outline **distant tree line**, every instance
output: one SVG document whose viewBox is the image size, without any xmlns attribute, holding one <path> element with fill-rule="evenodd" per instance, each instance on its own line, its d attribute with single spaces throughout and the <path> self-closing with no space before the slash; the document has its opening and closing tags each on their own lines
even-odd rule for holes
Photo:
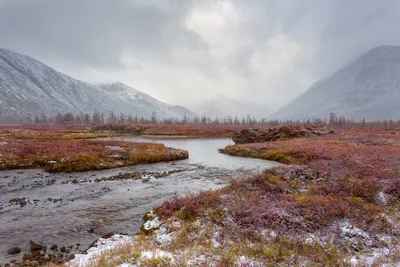
<svg viewBox="0 0 400 267">
<path fill-rule="evenodd" d="M 217 126 L 236 126 L 259 127 L 273 127 L 291 124 L 311 124 L 328 125 L 332 127 L 345 128 L 355 128 L 369 127 L 382 128 L 393 128 L 400 129 L 400 120 L 390 120 L 367 122 L 365 118 L 361 120 L 357 120 L 351 119 L 331 113 L 329 118 L 325 119 L 316 118 L 301 120 L 269 120 L 265 118 L 259 119 L 249 116 L 241 118 L 237 116 L 229 116 L 222 118 L 213 118 L 206 116 L 197 116 L 189 117 L 186 113 L 180 118 L 159 118 L 155 112 L 149 117 L 142 117 L 137 115 L 111 112 L 106 115 L 100 111 L 95 111 L 91 114 L 87 113 L 72 114 L 74 113 L 58 113 L 55 115 L 47 115 L 43 114 L 25 118 L 8 116 L 0 116 L 0 124 L 29 124 L 52 125 L 84 125 L 88 126 L 93 125 L 118 124 L 120 125 L 125 124 L 129 125 L 134 124 L 155 124 L 174 125 Z"/>
</svg>

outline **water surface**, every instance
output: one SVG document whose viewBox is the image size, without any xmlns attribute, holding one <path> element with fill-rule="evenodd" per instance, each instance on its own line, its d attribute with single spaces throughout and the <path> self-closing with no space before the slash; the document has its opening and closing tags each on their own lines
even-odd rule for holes
<svg viewBox="0 0 400 267">
<path fill-rule="evenodd" d="M 214 189 L 222 187 L 228 182 L 230 177 L 241 178 L 279 164 L 274 162 L 248 158 L 233 157 L 219 153 L 218 149 L 233 143 L 230 139 L 154 139 L 134 137 L 118 137 L 107 140 L 118 140 L 163 143 L 168 146 L 188 150 L 190 159 L 180 161 L 147 165 L 142 165 L 99 171 L 68 174 L 63 173 L 57 174 L 48 173 L 41 170 L 17 170 L 0 172 L 0 264 L 13 258 L 5 254 L 8 248 L 16 246 L 21 247 L 23 251 L 28 249 L 29 240 L 39 241 L 48 246 L 55 244 L 62 246 L 74 245 L 74 253 L 85 249 L 100 236 L 110 232 L 135 233 L 140 227 L 143 214 L 166 199 L 176 194 L 184 194 L 201 190 Z M 168 171 L 179 171 L 170 175 L 157 179 L 151 176 L 144 180 L 125 180 L 94 182 L 96 178 L 110 177 L 121 172 L 147 172 L 162 173 Z M 9 202 L 16 198 L 25 198 L 27 204 L 22 207 Z M 77 242 L 81 246 L 75 249 Z"/>
</svg>

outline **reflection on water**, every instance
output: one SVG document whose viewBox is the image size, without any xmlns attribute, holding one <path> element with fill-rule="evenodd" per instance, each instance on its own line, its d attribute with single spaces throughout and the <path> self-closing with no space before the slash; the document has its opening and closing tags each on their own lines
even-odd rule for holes
<svg viewBox="0 0 400 267">
<path fill-rule="evenodd" d="M 149 139 L 133 137 L 115 138 L 119 140 L 163 143 L 169 146 L 188 150 L 190 155 L 188 160 L 166 163 L 134 166 L 102 171 L 67 174 L 52 174 L 39 170 L 7 171 L 0 172 L 0 262 L 12 259 L 6 253 L 7 248 L 18 246 L 24 250 L 28 249 L 29 240 L 39 241 L 49 246 L 53 244 L 68 246 L 80 243 L 80 248 L 85 249 L 101 235 L 113 231 L 131 234 L 137 231 L 140 227 L 142 215 L 156 205 L 175 194 L 183 194 L 200 190 L 215 189 L 225 185 L 230 177 L 239 178 L 279 164 L 255 159 L 233 157 L 219 153 L 217 149 L 233 143 L 228 139 L 179 139 L 175 140 L 159 139 Z M 164 172 L 174 170 L 180 171 L 159 179 L 153 178 L 147 181 L 135 180 L 123 180 L 99 182 L 94 182 L 95 178 L 109 177 L 122 172 Z M 23 206 L 13 204 L 9 201 L 16 198 L 25 198 L 27 204 Z"/>
<path fill-rule="evenodd" d="M 113 140 L 126 141 L 143 142 L 162 143 L 170 147 L 182 149 L 189 151 L 189 159 L 185 161 L 190 164 L 199 164 L 208 167 L 224 168 L 225 169 L 235 170 L 243 168 L 249 170 L 258 170 L 268 168 L 276 165 L 276 163 L 258 159 L 234 157 L 219 153 L 218 149 L 234 144 L 232 140 L 227 138 L 215 139 L 182 139 L 184 138 L 172 139 L 144 138 L 140 137 L 116 137 L 114 138 L 107 138 L 103 140 Z"/>
</svg>

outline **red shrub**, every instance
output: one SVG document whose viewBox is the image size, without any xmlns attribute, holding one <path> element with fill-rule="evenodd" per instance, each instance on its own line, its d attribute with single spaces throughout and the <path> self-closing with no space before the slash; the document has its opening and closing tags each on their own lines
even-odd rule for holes
<svg viewBox="0 0 400 267">
<path fill-rule="evenodd" d="M 180 216 L 182 219 L 191 220 L 196 216 L 202 214 L 206 209 L 211 207 L 215 207 L 220 204 L 221 198 L 219 191 L 203 191 L 196 194 L 192 193 L 185 196 L 184 197 L 176 196 L 166 201 L 159 206 L 155 208 L 156 213 L 162 217 L 167 218 L 173 215 L 175 212 L 180 211 Z"/>
<path fill-rule="evenodd" d="M 321 183 L 316 186 L 313 191 L 317 194 L 328 195 L 335 195 L 341 197 L 359 197 L 373 203 L 376 199 L 378 192 L 382 191 L 383 187 L 380 181 L 373 177 L 367 177 L 363 179 L 345 178 L 340 179 L 336 182 L 330 181 L 326 183 Z"/>
<path fill-rule="evenodd" d="M 295 198 L 292 209 L 293 212 L 297 213 L 305 219 L 305 222 L 310 228 L 315 229 L 321 228 L 332 224 L 335 220 L 344 218 L 344 217 L 348 216 L 350 211 L 348 203 L 344 200 L 337 198 L 329 196 L 307 196 L 309 195 Z"/>
</svg>

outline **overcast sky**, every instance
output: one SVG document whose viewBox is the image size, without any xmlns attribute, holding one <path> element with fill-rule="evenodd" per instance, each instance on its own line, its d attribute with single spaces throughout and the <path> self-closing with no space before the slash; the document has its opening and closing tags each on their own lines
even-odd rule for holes
<svg viewBox="0 0 400 267">
<path fill-rule="evenodd" d="M 239 99 L 255 101 L 274 109 L 286 103 L 304 91 L 315 81 L 333 72 L 367 50 L 377 45 L 400 45 L 400 0 L 233 0 L 229 1 L 217 0 L 13 0 L 0 0 L 0 46 L 38 59 L 58 70 L 79 79 L 95 83 L 100 82 L 121 81 L 161 100 L 174 104 L 190 105 L 197 101 L 223 95 Z"/>
</svg>

